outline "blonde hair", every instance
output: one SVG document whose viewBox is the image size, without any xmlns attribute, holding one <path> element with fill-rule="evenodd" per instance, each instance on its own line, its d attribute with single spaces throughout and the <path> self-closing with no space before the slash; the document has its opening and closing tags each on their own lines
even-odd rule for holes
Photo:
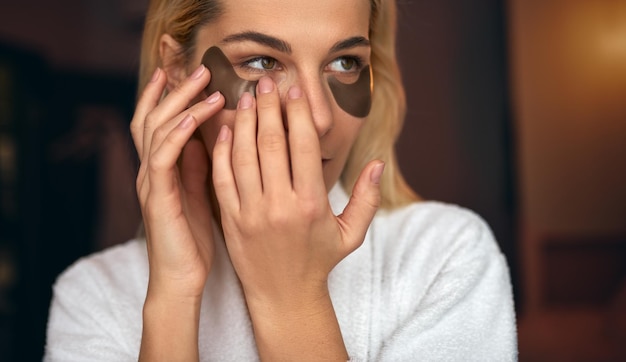
<svg viewBox="0 0 626 362">
<path fill-rule="evenodd" d="M 394 0 L 370 0 L 371 6 L 370 29 L 370 40 L 372 49 L 371 62 L 373 73 L 374 87 L 371 111 L 365 122 L 353 147 L 341 176 L 341 183 L 347 191 L 351 190 L 362 169 L 372 159 L 382 159 L 386 165 L 381 181 L 381 208 L 397 208 L 419 199 L 406 182 L 400 172 L 395 153 L 395 143 L 402 128 L 406 110 L 405 95 L 396 55 L 396 5 Z M 147 14 L 142 42 L 140 71 L 138 89 L 143 90 L 155 68 L 163 66 L 159 52 L 159 44 L 161 36 L 166 33 L 173 37 L 182 47 L 181 61 L 186 62 L 194 51 L 196 30 L 220 16 L 222 10 L 219 0 L 151 0 Z"/>
</svg>

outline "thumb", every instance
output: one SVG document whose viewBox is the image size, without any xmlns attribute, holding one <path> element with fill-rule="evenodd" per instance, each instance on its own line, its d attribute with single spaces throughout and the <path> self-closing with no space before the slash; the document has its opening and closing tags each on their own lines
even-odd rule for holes
<svg viewBox="0 0 626 362">
<path fill-rule="evenodd" d="M 382 161 L 376 160 L 368 163 L 361 172 L 355 184 L 349 201 L 342 214 L 338 216 L 343 234 L 343 240 L 347 248 L 351 252 L 360 246 L 364 240 L 365 234 L 381 202 L 380 187 L 380 181 L 385 165 Z"/>
</svg>

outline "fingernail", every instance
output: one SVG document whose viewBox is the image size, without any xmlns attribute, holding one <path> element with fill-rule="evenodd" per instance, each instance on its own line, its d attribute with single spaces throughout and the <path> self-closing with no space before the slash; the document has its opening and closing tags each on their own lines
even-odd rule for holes
<svg viewBox="0 0 626 362">
<path fill-rule="evenodd" d="M 192 73 L 191 78 L 194 79 L 198 79 L 203 74 L 205 69 L 206 69 L 204 65 L 202 64 Z"/>
<path fill-rule="evenodd" d="M 217 102 L 220 98 L 221 94 L 219 91 L 216 91 L 210 95 L 206 100 L 207 103 L 212 104 Z"/>
<path fill-rule="evenodd" d="M 248 92 L 244 92 L 241 97 L 239 101 L 239 109 L 247 109 L 251 108 L 252 104 L 252 97 L 250 93 Z"/>
<path fill-rule="evenodd" d="M 270 77 L 263 77 L 259 80 L 258 84 L 258 88 L 260 93 L 268 93 L 272 92 L 274 88 L 274 84 Z"/>
<path fill-rule="evenodd" d="M 380 182 L 383 171 L 384 171 L 385 163 L 382 162 L 375 166 L 370 175 L 370 179 L 373 184 L 379 184 Z"/>
<path fill-rule="evenodd" d="M 193 117 L 191 114 L 187 114 L 179 124 L 179 127 L 183 129 L 189 128 L 193 123 Z"/>
<path fill-rule="evenodd" d="M 288 97 L 291 99 L 297 99 L 302 97 L 302 93 L 301 89 L 297 86 L 295 86 L 295 85 L 291 87 L 288 92 Z"/>
<path fill-rule="evenodd" d="M 150 80 L 150 82 L 154 82 L 159 79 L 160 73 L 160 68 L 157 67 L 154 72 Z"/>
<path fill-rule="evenodd" d="M 224 125 L 222 125 L 219 132 L 217 141 L 219 142 L 223 142 L 224 141 L 228 138 L 228 134 L 229 130 L 228 126 Z"/>
</svg>

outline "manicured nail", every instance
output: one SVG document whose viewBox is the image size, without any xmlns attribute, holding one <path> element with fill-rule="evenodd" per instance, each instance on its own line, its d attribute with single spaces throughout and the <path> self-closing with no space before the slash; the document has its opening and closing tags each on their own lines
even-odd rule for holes
<svg viewBox="0 0 626 362">
<path fill-rule="evenodd" d="M 252 95 L 248 92 L 244 92 L 241 96 L 240 100 L 239 101 L 239 109 L 247 109 L 251 108 L 252 104 Z"/>
<path fill-rule="evenodd" d="M 159 79 L 160 73 L 160 68 L 157 67 L 154 72 L 150 80 L 150 82 L 154 82 Z"/>
<path fill-rule="evenodd" d="M 229 130 L 228 126 L 224 125 L 222 125 L 219 132 L 217 141 L 220 142 L 221 142 L 225 141 L 228 137 Z"/>
<path fill-rule="evenodd" d="M 207 103 L 212 104 L 217 102 L 220 98 L 221 94 L 219 91 L 216 91 L 210 95 L 206 100 Z"/>
<path fill-rule="evenodd" d="M 206 68 L 205 67 L 202 63 L 192 74 L 191 77 L 192 79 L 196 79 L 200 78 L 200 77 L 204 72 Z"/>
<path fill-rule="evenodd" d="M 193 124 L 194 120 L 192 115 L 191 114 L 187 114 L 179 124 L 179 127 L 183 129 L 187 129 L 188 128 Z"/>
<path fill-rule="evenodd" d="M 384 170 L 385 164 L 382 162 L 380 163 L 374 167 L 370 175 L 370 179 L 373 184 L 379 184 L 380 182 L 381 177 Z"/>
<path fill-rule="evenodd" d="M 302 92 L 300 88 L 297 86 L 295 85 L 291 87 L 288 92 L 288 97 L 291 99 L 297 99 L 302 97 Z"/>
<path fill-rule="evenodd" d="M 269 93 L 273 91 L 274 87 L 274 83 L 271 78 L 267 77 L 261 77 L 263 78 L 259 79 L 258 85 L 258 89 L 260 93 Z"/>
</svg>

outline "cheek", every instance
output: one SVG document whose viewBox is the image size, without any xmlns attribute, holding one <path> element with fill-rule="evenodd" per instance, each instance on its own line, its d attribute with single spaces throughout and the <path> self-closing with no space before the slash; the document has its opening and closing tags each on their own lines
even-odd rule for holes
<svg viewBox="0 0 626 362">
<path fill-rule="evenodd" d="M 343 172 L 344 168 L 353 146 L 358 136 L 365 120 L 347 115 L 342 111 L 340 116 L 335 111 L 335 127 L 328 136 L 333 139 L 322 139 L 322 148 L 334 148 L 336 151 L 332 164 L 328 164 L 324 169 L 324 180 L 328 191 L 336 183 Z"/>
<path fill-rule="evenodd" d="M 337 128 L 338 138 L 338 142 L 340 143 L 341 153 L 346 158 L 350 152 L 358 136 L 363 125 L 366 120 L 362 118 L 358 118 L 344 115 L 343 119 L 339 122 L 340 126 Z"/>
</svg>

